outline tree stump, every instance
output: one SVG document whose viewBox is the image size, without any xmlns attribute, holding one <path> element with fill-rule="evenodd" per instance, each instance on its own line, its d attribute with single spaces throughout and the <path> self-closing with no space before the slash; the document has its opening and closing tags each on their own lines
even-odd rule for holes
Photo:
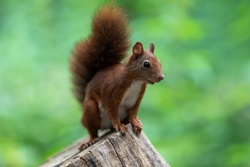
<svg viewBox="0 0 250 167">
<path fill-rule="evenodd" d="M 43 163 L 39 167 L 49 167 L 53 166 L 64 167 L 94 167 L 98 166 L 111 167 L 117 167 L 121 166 L 134 167 L 170 167 L 165 161 L 157 152 L 149 140 L 143 132 L 137 137 L 134 133 L 130 124 L 127 124 L 128 130 L 125 136 L 123 136 L 118 132 L 110 132 L 102 136 L 98 142 L 82 151 L 78 151 L 78 147 L 84 140 L 79 141 L 60 152 Z"/>
</svg>

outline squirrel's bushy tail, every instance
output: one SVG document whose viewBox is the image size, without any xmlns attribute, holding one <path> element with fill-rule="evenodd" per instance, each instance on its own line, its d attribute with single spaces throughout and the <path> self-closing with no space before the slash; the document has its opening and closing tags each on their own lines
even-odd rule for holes
<svg viewBox="0 0 250 167">
<path fill-rule="evenodd" d="M 129 48 L 129 36 L 128 21 L 125 12 L 120 8 L 111 4 L 109 4 L 101 8 L 96 14 L 93 19 L 92 26 L 92 30 L 91 34 L 87 39 L 82 41 L 77 44 L 73 52 L 71 60 L 71 69 L 73 85 L 73 90 L 76 97 L 79 102 L 82 103 L 84 99 L 85 93 L 85 89 L 88 83 L 97 71 L 101 69 L 121 62 L 122 59 L 125 58 L 127 49 Z"/>
</svg>

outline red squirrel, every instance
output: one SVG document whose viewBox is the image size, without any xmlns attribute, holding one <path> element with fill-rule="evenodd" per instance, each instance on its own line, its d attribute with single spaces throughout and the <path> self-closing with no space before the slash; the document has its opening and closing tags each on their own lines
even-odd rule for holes
<svg viewBox="0 0 250 167">
<path fill-rule="evenodd" d="M 133 127 L 135 134 L 140 135 L 143 126 L 137 116 L 139 107 L 146 88 L 146 84 L 153 84 L 162 80 L 164 77 L 161 64 L 154 54 L 154 44 L 150 43 L 149 50 L 144 50 L 143 46 L 140 42 L 136 42 L 132 50 L 132 54 L 122 61 L 126 57 L 126 53 L 130 45 L 129 40 L 129 34 L 128 21 L 124 10 L 112 4 L 108 4 L 97 11 L 92 21 L 92 32 L 88 39 L 82 41 L 77 44 L 73 52 L 71 59 L 71 70 L 75 96 L 83 106 L 83 114 L 81 120 L 82 124 L 87 128 L 90 138 L 88 143 L 84 143 L 80 146 L 80 150 L 84 147 L 98 138 L 98 130 L 103 129 L 109 129 L 113 128 L 117 131 L 124 135 L 127 129 L 125 124 L 130 123 Z"/>
</svg>

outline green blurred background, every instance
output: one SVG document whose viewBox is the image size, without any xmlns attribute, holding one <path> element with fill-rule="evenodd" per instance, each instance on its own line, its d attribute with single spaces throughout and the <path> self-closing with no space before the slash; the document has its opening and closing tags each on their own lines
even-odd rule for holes
<svg viewBox="0 0 250 167">
<path fill-rule="evenodd" d="M 174 167 L 243 167 L 250 166 L 250 0 L 219 0 L 215 1 L 203 0 L 165 0 L 121 1 L 116 2 L 128 10 L 132 32 L 131 43 L 141 41 L 146 49 L 151 41 L 156 45 L 155 53 L 162 63 L 165 76 L 165 80 L 148 88 L 142 103 L 139 114 L 143 124 L 145 132 L 161 155 Z M 77 41 L 88 36 L 90 32 L 91 18 L 98 7 L 107 2 L 105 1 L 59 0 L 41 0 L 37 1 L 27 0 L 0 0 L 0 149 L 0 166 L 17 167 L 36 166 L 50 156 L 87 134 L 86 130 L 80 125 L 81 108 L 72 95 L 69 68 L 69 61 L 70 53 Z"/>
</svg>

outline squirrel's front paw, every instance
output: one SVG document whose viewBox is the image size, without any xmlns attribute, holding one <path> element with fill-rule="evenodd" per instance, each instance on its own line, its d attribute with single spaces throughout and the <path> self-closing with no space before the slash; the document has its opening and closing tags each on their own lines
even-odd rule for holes
<svg viewBox="0 0 250 167">
<path fill-rule="evenodd" d="M 116 131 L 120 131 L 122 135 L 125 135 L 126 130 L 127 132 L 127 127 L 123 124 L 119 124 L 121 125 L 115 125 L 114 127 Z"/>
<path fill-rule="evenodd" d="M 131 122 L 131 123 L 133 127 L 134 133 L 138 136 L 139 136 L 142 130 L 142 125 L 139 119 L 133 119 Z"/>
</svg>

